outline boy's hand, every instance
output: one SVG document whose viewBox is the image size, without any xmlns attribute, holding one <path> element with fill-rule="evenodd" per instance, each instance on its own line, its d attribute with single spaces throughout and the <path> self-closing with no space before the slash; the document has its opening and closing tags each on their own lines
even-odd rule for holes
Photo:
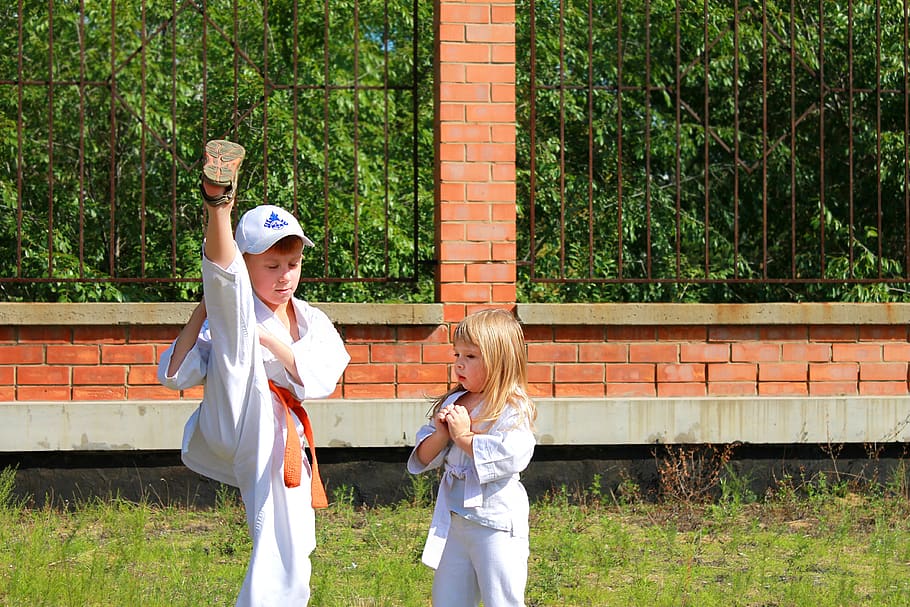
<svg viewBox="0 0 910 607">
<path fill-rule="evenodd" d="M 293 351 L 290 347 L 269 331 L 261 324 L 257 324 L 257 331 L 259 343 L 273 354 L 283 365 L 293 380 L 299 384 L 303 383 L 296 369 L 295 358 Z"/>
<path fill-rule="evenodd" d="M 257 332 L 260 345 L 265 347 L 274 354 L 276 354 L 275 349 L 275 343 L 278 339 L 271 332 L 264 328 L 262 324 L 257 324 Z"/>
</svg>

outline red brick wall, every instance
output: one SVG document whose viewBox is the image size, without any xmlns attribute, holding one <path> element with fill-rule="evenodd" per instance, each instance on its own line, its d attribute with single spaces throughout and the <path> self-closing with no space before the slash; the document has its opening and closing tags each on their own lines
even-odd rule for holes
<svg viewBox="0 0 910 607">
<path fill-rule="evenodd" d="M 879 396 L 908 394 L 910 343 L 906 326 L 859 325 L 715 326 L 556 326 L 526 325 L 532 393 L 542 397 L 618 397 L 817 396 Z M 179 396 L 157 384 L 155 372 L 158 358 L 180 327 L 170 326 L 65 327 L 0 326 L 0 401 L 169 400 Z M 352 360 L 334 396 L 352 399 L 420 398 L 446 390 L 451 352 L 448 323 L 434 326 L 340 326 Z M 198 401 L 202 391 L 197 388 L 182 395 Z"/>
<path fill-rule="evenodd" d="M 910 358 L 910 345 L 906 326 L 840 326 L 791 325 L 758 327 L 725 326 L 553 327 L 529 327 L 527 333 L 531 381 L 536 395 L 560 397 L 659 397 L 897 395 L 908 394 L 908 362 Z"/>
<path fill-rule="evenodd" d="M 157 362 L 164 350 L 175 337 L 179 327 L 133 326 L 86 326 L 68 327 L 51 325 L 47 326 L 0 326 L 0 400 L 9 401 L 165 400 L 175 398 L 175 393 L 161 386 L 156 380 Z M 186 398 L 201 398 L 200 388 L 186 392 Z"/>
</svg>

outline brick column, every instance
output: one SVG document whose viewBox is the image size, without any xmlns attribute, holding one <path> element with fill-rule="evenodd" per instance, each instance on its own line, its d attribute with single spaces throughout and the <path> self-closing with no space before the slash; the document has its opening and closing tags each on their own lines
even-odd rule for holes
<svg viewBox="0 0 910 607">
<path fill-rule="evenodd" d="M 455 323 L 475 307 L 513 307 L 516 301 L 515 110 L 515 9 L 512 1 L 466 2 L 442 0 L 438 6 L 437 143 L 437 173 L 438 201 L 437 250 L 439 258 L 436 297 L 445 305 L 444 320 Z"/>
</svg>

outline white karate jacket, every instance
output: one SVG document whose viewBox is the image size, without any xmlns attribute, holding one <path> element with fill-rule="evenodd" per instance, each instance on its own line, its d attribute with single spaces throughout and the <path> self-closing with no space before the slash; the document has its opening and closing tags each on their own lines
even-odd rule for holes
<svg viewBox="0 0 910 607">
<path fill-rule="evenodd" d="M 487 432 L 473 435 L 473 459 L 451 442 L 425 467 L 416 456 L 417 446 L 437 430 L 431 421 L 418 430 L 414 447 L 407 464 L 409 473 L 417 474 L 443 466 L 444 472 L 441 479 L 431 525 L 422 556 L 423 563 L 436 570 L 449 532 L 452 512 L 490 528 L 510 532 L 515 537 L 529 537 L 529 503 L 526 491 L 520 481 L 520 474 L 530 462 L 536 441 L 533 433 L 527 423 L 519 424 L 520 414 L 514 407 L 506 407 L 499 419 L 494 422 Z M 444 406 L 458 399 L 465 392 L 455 392 L 445 401 Z"/>
<path fill-rule="evenodd" d="M 203 257 L 202 272 L 207 318 L 195 344 L 173 376 L 166 376 L 174 344 L 163 355 L 158 368 L 159 382 L 177 391 L 204 383 L 203 401 L 185 424 L 181 459 L 192 471 L 239 488 L 246 509 L 248 526 L 253 542 L 252 555 L 236 606 L 306 605 L 309 598 L 309 555 L 315 547 L 315 525 L 309 479 L 304 477 L 299 487 L 286 488 L 283 481 L 283 460 L 286 431 L 283 407 L 269 389 L 268 379 L 291 390 L 300 401 L 330 396 L 350 359 L 338 332 L 324 313 L 300 300 L 293 299 L 301 338 L 294 344 L 287 329 L 254 294 L 243 257 L 239 252 L 226 270 Z M 291 346 L 302 385 L 293 382 L 281 363 L 258 342 L 257 323 Z M 302 426 L 293 415 L 301 445 L 305 444 Z M 304 468 L 309 475 L 311 468 L 304 452 Z"/>
</svg>

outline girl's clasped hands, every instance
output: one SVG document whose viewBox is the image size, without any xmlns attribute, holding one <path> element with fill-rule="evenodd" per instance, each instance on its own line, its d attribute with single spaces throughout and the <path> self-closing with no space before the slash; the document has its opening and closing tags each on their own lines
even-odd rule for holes
<svg viewBox="0 0 910 607">
<path fill-rule="evenodd" d="M 437 429 L 442 430 L 447 430 L 450 436 L 453 440 L 457 437 L 465 434 L 471 432 L 471 419 L 470 415 L 465 407 L 456 403 L 452 403 L 440 409 L 436 414 L 435 418 Z"/>
</svg>

